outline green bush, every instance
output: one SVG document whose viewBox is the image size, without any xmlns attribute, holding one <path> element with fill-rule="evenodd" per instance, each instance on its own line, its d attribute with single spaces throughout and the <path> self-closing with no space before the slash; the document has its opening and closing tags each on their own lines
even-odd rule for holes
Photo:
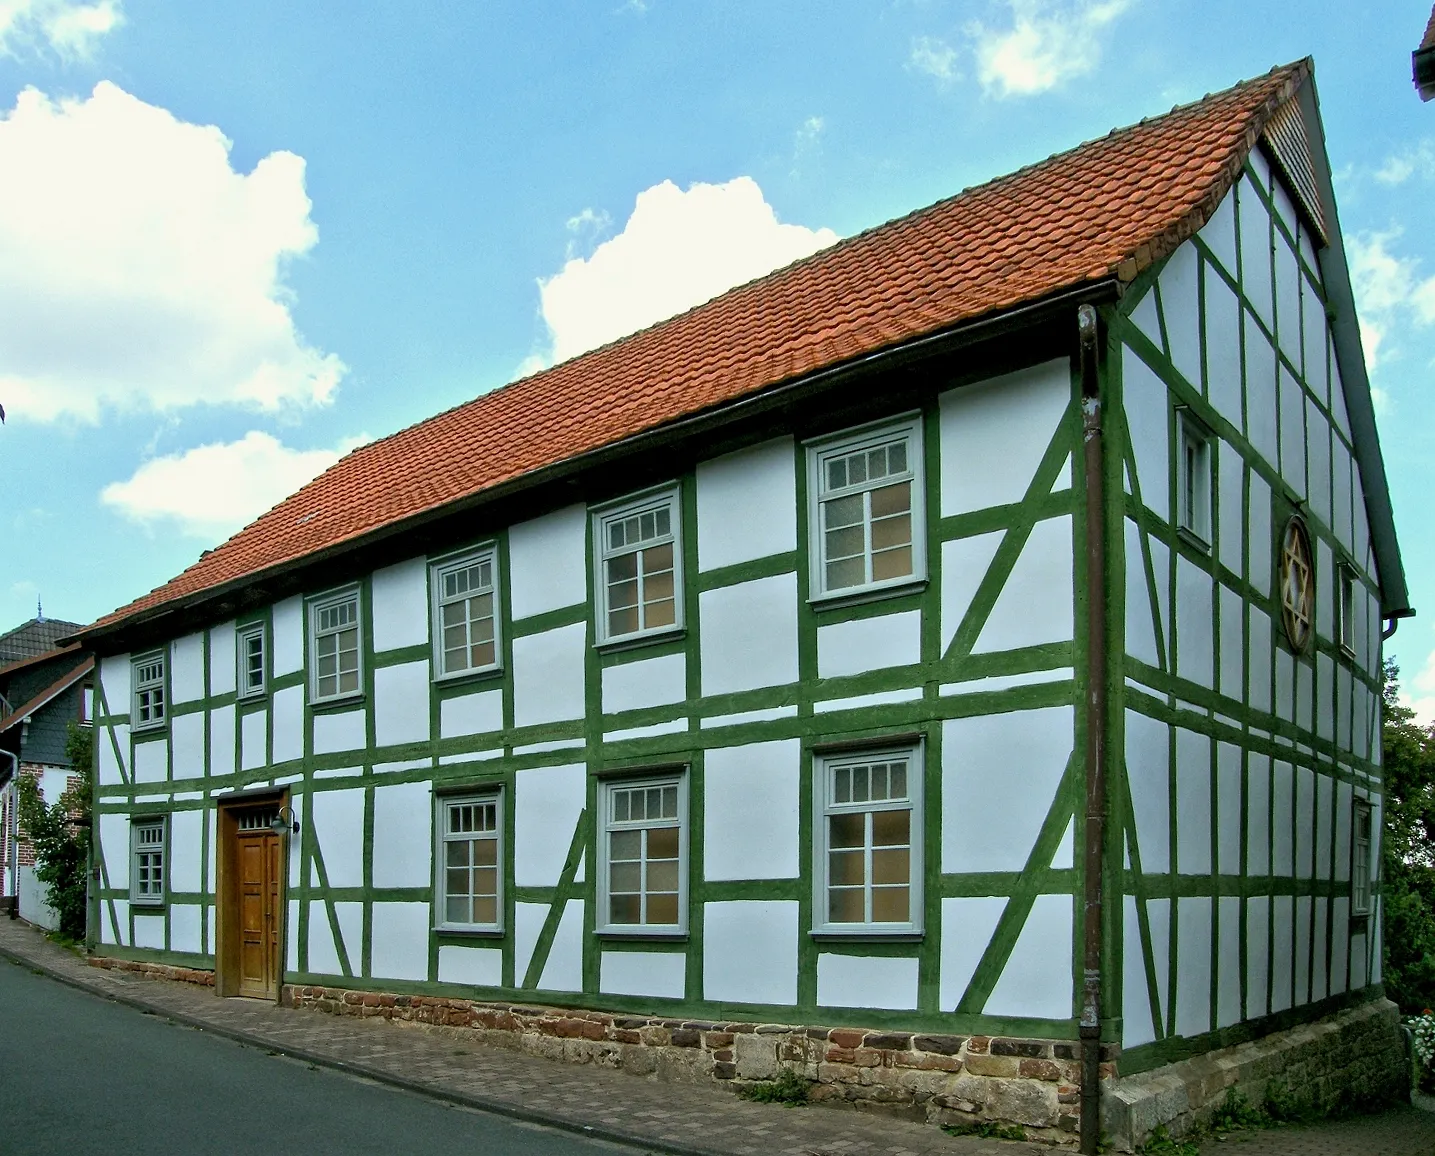
<svg viewBox="0 0 1435 1156">
<path fill-rule="evenodd" d="M 47 807 L 35 780 L 25 775 L 19 779 L 19 819 L 25 835 L 35 849 L 37 877 L 46 887 L 46 900 L 59 916 L 59 935 L 72 941 L 83 941 L 86 929 L 88 873 L 93 789 L 92 758 L 92 732 L 71 722 L 69 726 L 65 751 L 79 780 L 64 792 L 56 803 Z"/>
<path fill-rule="evenodd" d="M 791 1106 L 807 1104 L 810 1082 L 790 1069 L 782 1069 L 775 1080 L 758 1082 L 739 1087 L 736 1095 L 746 1100 L 765 1103 L 779 1103 Z"/>
</svg>

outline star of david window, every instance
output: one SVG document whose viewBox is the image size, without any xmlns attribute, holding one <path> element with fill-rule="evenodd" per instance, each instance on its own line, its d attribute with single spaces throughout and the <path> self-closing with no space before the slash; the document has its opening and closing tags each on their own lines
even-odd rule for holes
<svg viewBox="0 0 1435 1156">
<path fill-rule="evenodd" d="M 1308 645 L 1312 632 L 1314 612 L 1314 582 L 1311 544 L 1305 525 L 1299 517 L 1291 517 L 1282 533 L 1279 569 L 1283 625 L 1291 647 L 1297 653 L 1302 653 Z"/>
</svg>

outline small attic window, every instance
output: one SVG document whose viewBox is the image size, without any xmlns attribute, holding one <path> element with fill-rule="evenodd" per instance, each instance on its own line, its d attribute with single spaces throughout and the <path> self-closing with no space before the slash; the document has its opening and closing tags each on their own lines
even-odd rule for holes
<svg viewBox="0 0 1435 1156">
<path fill-rule="evenodd" d="M 1188 411 L 1183 409 L 1178 414 L 1179 445 L 1178 480 L 1178 525 L 1182 532 L 1208 549 L 1211 539 L 1211 497 L 1212 493 L 1211 436 Z"/>
</svg>

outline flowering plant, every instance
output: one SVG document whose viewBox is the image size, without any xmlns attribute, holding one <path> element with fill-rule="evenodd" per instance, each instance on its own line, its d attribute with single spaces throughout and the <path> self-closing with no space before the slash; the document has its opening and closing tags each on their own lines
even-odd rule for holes
<svg viewBox="0 0 1435 1156">
<path fill-rule="evenodd" d="M 1419 1083 L 1423 1091 L 1429 1089 L 1435 1084 L 1435 1013 L 1427 1008 L 1419 1015 L 1408 1018 L 1405 1023 L 1412 1033 L 1414 1054 L 1420 1065 Z"/>
</svg>

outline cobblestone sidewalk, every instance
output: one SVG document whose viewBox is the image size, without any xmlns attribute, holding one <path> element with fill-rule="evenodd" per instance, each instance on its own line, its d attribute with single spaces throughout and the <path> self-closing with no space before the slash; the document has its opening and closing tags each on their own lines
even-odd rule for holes
<svg viewBox="0 0 1435 1156">
<path fill-rule="evenodd" d="M 659 1083 L 601 1068 L 563 1064 L 467 1041 L 455 1032 L 280 1008 L 267 1002 L 216 998 L 211 987 L 148 979 L 132 973 L 92 968 L 80 957 L 54 945 L 23 922 L 0 918 L 0 954 L 92 993 L 260 1048 L 483 1110 L 661 1151 L 699 1156 L 1030 1156 L 1052 1150 L 1033 1144 L 952 1137 L 926 1125 L 819 1107 L 797 1109 L 748 1103 L 720 1088 Z M 1207 1141 L 1202 1153 L 1247 1156 L 1435 1156 L 1435 1116 L 1406 1110 L 1312 1129 L 1288 1129 Z"/>
</svg>

